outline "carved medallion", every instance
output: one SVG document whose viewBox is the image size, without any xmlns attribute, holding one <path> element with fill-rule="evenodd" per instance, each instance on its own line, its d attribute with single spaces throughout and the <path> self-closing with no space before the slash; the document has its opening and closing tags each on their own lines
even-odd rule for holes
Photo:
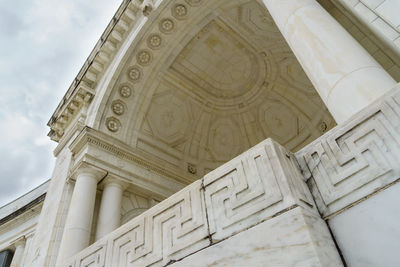
<svg viewBox="0 0 400 267">
<path fill-rule="evenodd" d="M 151 52 L 147 50 L 143 50 L 138 52 L 136 59 L 137 57 L 137 61 L 140 65 L 145 66 L 149 64 L 151 62 L 152 58 Z"/>
<path fill-rule="evenodd" d="M 112 132 L 116 132 L 120 129 L 121 125 L 120 121 L 117 119 L 113 117 L 110 117 L 106 119 L 106 125 L 109 131 L 110 130 Z"/>
<path fill-rule="evenodd" d="M 128 86 L 126 85 L 124 85 L 120 87 L 119 92 L 120 96 L 124 98 L 128 98 L 130 97 L 132 93 L 132 89 Z"/>
<path fill-rule="evenodd" d="M 179 19 L 183 19 L 186 18 L 187 14 L 187 9 L 185 5 L 179 4 L 177 5 L 175 5 L 172 10 L 172 14 L 175 18 Z"/>
<path fill-rule="evenodd" d="M 157 49 L 161 47 L 162 41 L 161 36 L 157 34 L 152 34 L 148 37 L 147 42 L 148 46 L 153 49 Z"/>
<path fill-rule="evenodd" d="M 168 34 L 172 32 L 174 30 L 175 24 L 173 20 L 168 18 L 164 19 L 162 19 L 159 24 L 159 28 L 161 32 Z"/>
<path fill-rule="evenodd" d="M 112 110 L 114 113 L 114 114 L 118 115 L 122 115 L 125 111 L 125 105 L 122 101 L 118 100 L 117 100 L 113 102 L 111 106 Z"/>
<path fill-rule="evenodd" d="M 141 69 L 139 67 L 135 66 L 131 68 L 128 71 L 128 77 L 132 80 L 130 81 L 137 82 L 141 79 L 142 73 Z"/>
</svg>

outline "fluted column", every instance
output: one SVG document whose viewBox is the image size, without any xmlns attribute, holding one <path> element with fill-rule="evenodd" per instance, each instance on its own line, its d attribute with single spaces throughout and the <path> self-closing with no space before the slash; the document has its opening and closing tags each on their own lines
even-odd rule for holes
<svg viewBox="0 0 400 267">
<path fill-rule="evenodd" d="M 15 249 L 14 253 L 10 267 L 22 267 L 22 261 L 21 263 L 24 254 L 26 239 L 25 241 L 25 237 L 20 238 L 14 242 Z"/>
<path fill-rule="evenodd" d="M 96 240 L 111 232 L 120 226 L 121 220 L 121 204 L 123 192 L 126 186 L 125 182 L 112 178 L 107 178 L 104 186 L 97 223 Z"/>
<path fill-rule="evenodd" d="M 77 170 L 76 181 L 67 217 L 63 236 L 60 247 L 60 251 L 58 261 L 60 262 L 74 255 L 85 248 L 89 245 L 91 230 L 96 194 L 98 181 L 104 176 L 104 173 L 92 167 L 85 166 Z"/>
<path fill-rule="evenodd" d="M 370 104 L 389 90 L 394 87 L 396 83 L 393 79 L 351 35 L 315 0 L 262 0 L 308 76 L 324 102 L 336 121 L 340 123 Z"/>
</svg>

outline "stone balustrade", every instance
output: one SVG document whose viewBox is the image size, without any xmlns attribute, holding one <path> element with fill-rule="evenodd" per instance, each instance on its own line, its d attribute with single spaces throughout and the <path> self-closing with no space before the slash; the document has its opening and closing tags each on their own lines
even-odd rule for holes
<svg viewBox="0 0 400 267">
<path fill-rule="evenodd" d="M 268 139 L 254 147 L 208 174 L 202 179 L 195 182 L 99 240 L 69 260 L 67 266 L 164 266 L 180 260 L 196 252 L 220 242 L 261 223 L 298 208 L 319 218 L 313 199 L 297 167 L 294 156 L 281 146 L 272 140 Z"/>
</svg>

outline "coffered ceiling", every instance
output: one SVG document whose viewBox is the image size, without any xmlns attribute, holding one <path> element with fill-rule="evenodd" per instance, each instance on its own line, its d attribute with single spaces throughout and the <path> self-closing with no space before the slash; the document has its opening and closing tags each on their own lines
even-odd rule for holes
<svg viewBox="0 0 400 267">
<path fill-rule="evenodd" d="M 294 152 L 304 146 L 335 125 L 334 121 L 264 7 L 256 1 L 172 1 L 154 20 L 152 26 L 142 38 L 142 43 L 134 51 L 116 81 L 100 125 L 104 131 L 123 140 L 139 151 L 159 162 L 165 162 L 166 166 L 186 171 L 188 175 L 201 176 L 261 141 L 271 137 Z M 207 2 L 208 7 L 201 6 Z"/>
</svg>

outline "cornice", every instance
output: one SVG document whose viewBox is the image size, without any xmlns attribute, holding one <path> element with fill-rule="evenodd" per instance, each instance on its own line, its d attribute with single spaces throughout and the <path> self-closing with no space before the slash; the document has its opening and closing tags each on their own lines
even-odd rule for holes
<svg viewBox="0 0 400 267">
<path fill-rule="evenodd" d="M 44 193 L 22 207 L 16 210 L 12 213 L 3 218 L 0 219 L 0 226 L 2 226 L 6 224 L 8 222 L 18 217 L 19 216 L 27 214 L 30 216 L 36 215 L 36 213 L 34 212 L 28 212 L 30 211 L 34 211 L 34 209 L 44 202 L 45 197 L 47 193 L 48 192 Z"/>
<path fill-rule="evenodd" d="M 58 142 L 64 134 L 65 130 L 85 105 L 90 103 L 94 96 L 97 83 L 103 75 L 106 68 L 116 55 L 117 49 L 125 40 L 127 33 L 139 18 L 144 16 L 148 16 L 153 8 L 153 0 L 124 0 L 109 24 L 82 67 L 47 124 L 50 128 L 48 135 L 52 140 Z"/>
</svg>

